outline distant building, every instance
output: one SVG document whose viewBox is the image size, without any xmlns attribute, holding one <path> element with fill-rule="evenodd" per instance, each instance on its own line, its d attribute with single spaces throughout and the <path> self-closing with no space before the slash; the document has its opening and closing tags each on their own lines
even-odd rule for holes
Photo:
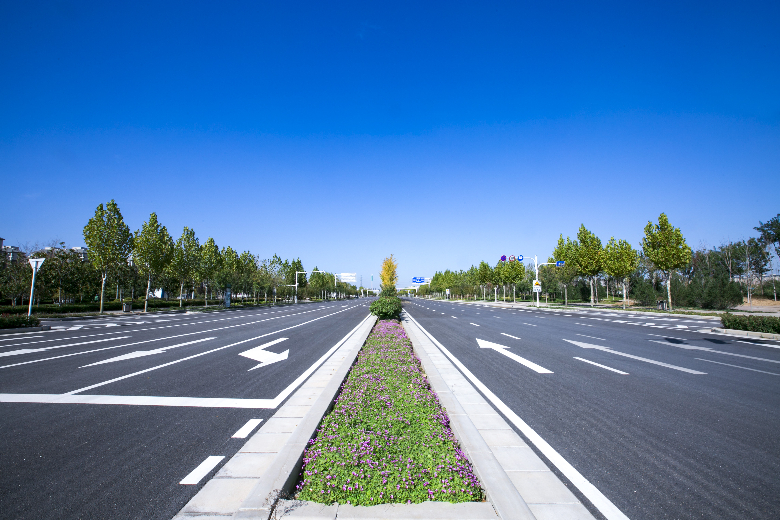
<svg viewBox="0 0 780 520">
<path fill-rule="evenodd" d="M 88 259 L 88 250 L 87 248 L 78 246 L 79 247 L 75 247 L 71 248 L 71 250 L 77 253 L 82 261 L 87 261 Z"/>
<path fill-rule="evenodd" d="M 8 261 L 14 262 L 18 260 L 23 254 L 19 248 L 15 246 L 2 246 L 2 252 Z"/>
</svg>

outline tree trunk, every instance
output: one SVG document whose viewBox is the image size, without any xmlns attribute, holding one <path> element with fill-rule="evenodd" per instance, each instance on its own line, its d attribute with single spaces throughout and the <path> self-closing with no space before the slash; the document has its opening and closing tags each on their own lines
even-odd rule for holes
<svg viewBox="0 0 780 520">
<path fill-rule="evenodd" d="M 623 281 L 623 308 L 625 311 L 626 307 L 626 301 L 627 293 L 625 279 Z"/>
<path fill-rule="evenodd" d="M 183 293 L 183 287 L 184 283 L 182 282 L 181 281 L 180 296 L 180 308 L 182 307 Z"/>
<path fill-rule="evenodd" d="M 104 272 L 102 275 L 101 295 L 100 302 L 100 309 L 99 311 L 102 315 L 103 311 L 103 304 L 104 296 L 105 284 L 107 275 L 108 274 Z"/>
<path fill-rule="evenodd" d="M 151 279 L 151 275 L 149 275 L 147 281 L 147 286 L 145 298 L 144 307 L 144 311 L 146 314 L 147 310 L 147 306 L 149 293 L 150 289 Z"/>
<path fill-rule="evenodd" d="M 594 304 L 594 294 L 593 296 L 594 288 L 594 282 L 593 278 L 595 277 L 590 277 L 590 302 L 591 308 Z"/>
<path fill-rule="evenodd" d="M 669 310 L 670 312 L 672 309 L 671 286 L 671 277 L 672 273 L 671 270 L 668 274 L 667 279 L 667 287 Z"/>
<path fill-rule="evenodd" d="M 567 285 L 564 285 L 565 302 L 565 306 L 567 306 Z"/>
</svg>

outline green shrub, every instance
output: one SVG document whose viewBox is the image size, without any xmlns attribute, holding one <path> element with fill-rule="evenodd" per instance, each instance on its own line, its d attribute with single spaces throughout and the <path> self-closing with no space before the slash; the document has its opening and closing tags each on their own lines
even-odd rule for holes
<svg viewBox="0 0 780 520">
<path fill-rule="evenodd" d="M 729 329 L 759 332 L 780 334 L 780 318 L 776 317 L 769 317 L 749 315 L 734 315 L 726 312 L 721 318 L 722 323 L 724 328 Z"/>
<path fill-rule="evenodd" d="M 399 319 L 402 308 L 402 303 L 400 299 L 396 297 L 381 297 L 370 304 L 370 312 L 378 317 L 380 320 L 385 319 Z"/>
<path fill-rule="evenodd" d="M 15 316 L 4 314 L 0 316 L 0 329 L 35 327 L 40 326 L 40 320 L 33 316 Z"/>
</svg>

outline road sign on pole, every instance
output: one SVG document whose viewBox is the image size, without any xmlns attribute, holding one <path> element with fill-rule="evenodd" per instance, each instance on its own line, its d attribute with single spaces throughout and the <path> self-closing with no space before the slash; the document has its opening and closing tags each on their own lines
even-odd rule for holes
<svg viewBox="0 0 780 520">
<path fill-rule="evenodd" d="M 517 257 L 517 261 L 518 261 L 522 262 L 523 260 L 523 255 L 518 255 Z"/>
<path fill-rule="evenodd" d="M 342 273 L 338 276 L 342 282 L 349 283 L 356 283 L 356 273 Z"/>
<path fill-rule="evenodd" d="M 559 267 L 563 266 L 565 265 L 565 261 L 556 261 L 556 266 Z"/>
<path fill-rule="evenodd" d="M 31 288 L 29 304 L 28 311 L 28 316 L 31 316 L 31 312 L 33 303 L 34 295 L 34 287 L 36 275 L 40 267 L 44 262 L 46 258 L 35 258 L 29 259 L 29 263 L 33 270 L 33 274 L 31 284 Z"/>
<path fill-rule="evenodd" d="M 538 293 L 542 291 L 542 289 L 541 282 L 538 280 L 534 280 L 533 283 L 533 292 L 537 292 Z"/>
</svg>

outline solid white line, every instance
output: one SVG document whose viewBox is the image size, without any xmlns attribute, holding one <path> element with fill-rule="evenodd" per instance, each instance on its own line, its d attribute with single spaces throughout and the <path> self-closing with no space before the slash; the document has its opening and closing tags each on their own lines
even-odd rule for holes
<svg viewBox="0 0 780 520">
<path fill-rule="evenodd" d="M 777 349 L 780 348 L 780 346 L 776 345 L 769 344 L 763 343 L 757 343 L 740 340 L 737 340 L 737 342 L 754 345 L 760 346 L 764 346 Z"/>
<path fill-rule="evenodd" d="M 649 340 L 647 341 L 658 343 L 669 346 L 671 346 L 687 350 L 698 350 L 724 355 L 749 359 L 773 363 L 780 364 L 780 360 L 774 360 L 758 357 L 721 351 L 718 351 L 708 347 L 699 347 L 686 344 L 678 344 L 667 342 L 663 342 L 655 340 Z"/>
<path fill-rule="evenodd" d="M 609 520 L 628 520 L 627 516 L 622 513 L 617 507 L 583 476 L 510 408 L 494 394 L 439 342 L 429 333 L 407 312 L 410 318 L 420 329 L 461 371 L 499 410 L 502 414 L 506 416 L 539 450 L 570 482 L 579 489 L 586 498 Z"/>
<path fill-rule="evenodd" d="M 624 375 L 630 375 L 626 372 L 625 372 L 609 367 L 600 364 L 589 360 L 577 357 L 573 358 L 596 366 L 615 372 Z"/>
<path fill-rule="evenodd" d="M 757 372 L 771 375 L 780 376 L 780 374 L 749 368 L 715 361 L 699 358 L 695 358 L 695 359 L 708 362 L 731 367 Z"/>
<path fill-rule="evenodd" d="M 509 334 L 503 333 L 501 333 L 501 334 L 514 339 L 518 340 L 522 339 L 521 338 L 513 336 Z"/>
<path fill-rule="evenodd" d="M 471 325 L 479 327 L 480 325 L 474 323 L 470 323 Z"/>
<path fill-rule="evenodd" d="M 130 336 L 119 336 L 121 337 L 109 338 L 76 343 L 31 349 L 23 349 L 0 353 L 0 357 L 5 357 L 26 354 L 42 352 L 55 349 L 98 343 L 123 339 L 126 339 Z"/>
<path fill-rule="evenodd" d="M 591 339 L 595 339 L 603 341 L 606 341 L 606 339 L 595 337 L 585 335 L 581 334 L 576 334 L 576 335 L 589 338 Z"/>
<path fill-rule="evenodd" d="M 187 397 L 133 396 L 98 395 L 38 394 L 0 394 L 0 402 L 15 403 L 77 404 L 122 405 L 148 406 L 187 407 L 218 408 L 263 409 L 275 409 L 279 404 L 276 399 L 209 398 Z"/>
<path fill-rule="evenodd" d="M 0 339 L 0 342 L 8 341 L 12 341 L 20 339 L 25 339 L 40 338 L 45 336 L 27 336 L 23 338 L 16 337 L 6 338 Z M 11 335 L 15 336 L 17 335 L 13 334 Z"/>
<path fill-rule="evenodd" d="M 233 438 L 246 438 L 262 421 L 262 419 L 251 419 L 231 437 Z"/>
<path fill-rule="evenodd" d="M 223 456 L 210 456 L 182 480 L 179 484 L 186 485 L 193 485 L 197 484 L 226 457 Z"/>
<path fill-rule="evenodd" d="M 599 345 L 595 345 L 566 339 L 562 340 L 574 344 L 583 348 L 591 348 L 641 361 L 692 374 L 699 375 L 706 375 L 706 373 L 677 366 L 650 359 L 637 356 L 613 350 L 610 348 Z"/>
</svg>

